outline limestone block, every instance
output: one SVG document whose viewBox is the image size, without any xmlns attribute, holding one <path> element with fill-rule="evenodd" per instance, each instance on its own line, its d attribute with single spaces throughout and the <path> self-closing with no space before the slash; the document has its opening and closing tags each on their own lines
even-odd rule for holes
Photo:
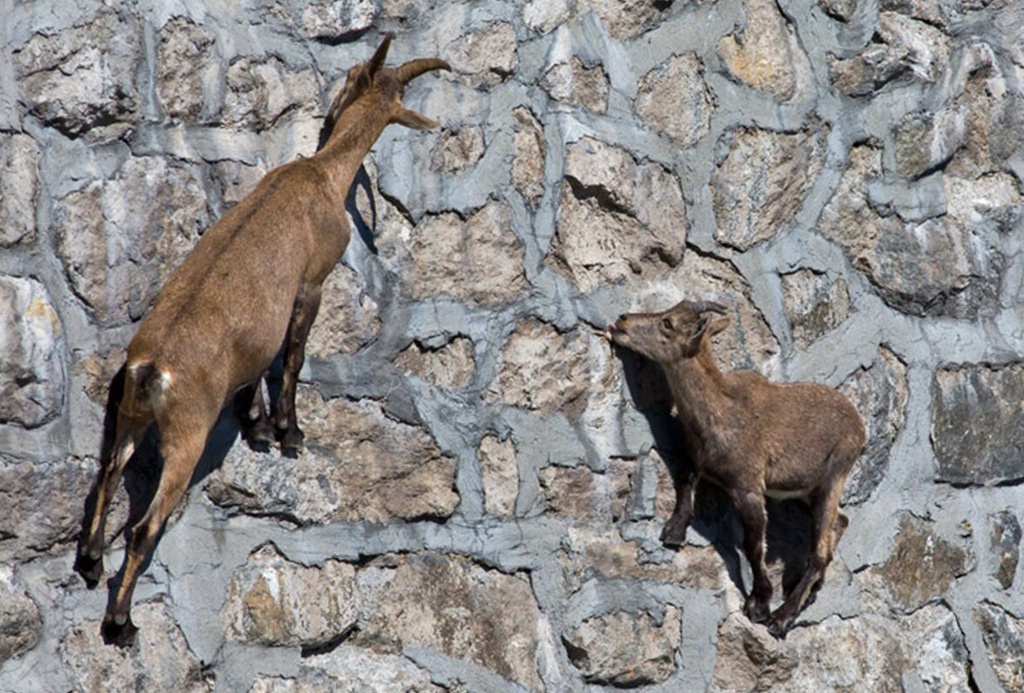
<svg viewBox="0 0 1024 693">
<path fill-rule="evenodd" d="M 826 274 L 807 269 L 801 269 L 781 276 L 785 312 L 791 328 L 794 344 L 799 348 L 805 349 L 822 336 L 842 323 L 852 312 L 849 293 L 845 280 L 841 276 L 833 279 Z"/>
<path fill-rule="evenodd" d="M 0 133 L 0 249 L 20 244 L 29 245 L 34 243 L 36 235 L 36 214 L 35 210 L 39 189 L 39 169 L 40 151 L 34 140 L 26 135 Z"/>
<path fill-rule="evenodd" d="M 718 54 L 730 75 L 735 79 L 758 90 L 769 92 L 782 101 L 790 100 L 795 94 L 797 82 L 794 65 L 796 58 L 795 53 L 801 50 L 793 35 L 792 31 L 773 0 L 744 0 L 746 22 L 741 32 L 722 38 L 718 46 Z"/>
<path fill-rule="evenodd" d="M 672 56 L 668 61 L 645 74 L 639 84 L 634 106 L 638 115 L 657 131 L 670 137 L 684 147 L 693 146 L 708 132 L 714 105 L 703 77 L 703 65 L 694 53 Z"/>
<path fill-rule="evenodd" d="M 964 221 L 966 210 L 915 223 L 904 223 L 894 215 L 884 216 L 872 208 L 866 192 L 869 182 L 881 175 L 881 151 L 869 144 L 855 146 L 850 154 L 851 164 L 818 221 L 820 233 L 843 247 L 855 267 L 866 275 L 886 303 L 900 311 L 913 315 L 968 317 L 992 313 L 996 308 L 999 287 L 1006 262 L 995 239 L 988 235 L 985 228 L 971 229 Z M 1003 213 L 1003 207 L 992 210 L 997 217 Z"/>
<path fill-rule="evenodd" d="M 852 18 L 857 7 L 858 0 L 818 0 L 819 4 L 825 12 L 832 16 L 845 22 L 849 22 Z"/>
<path fill-rule="evenodd" d="M 485 150 L 484 134 L 482 128 L 475 126 L 463 128 L 455 132 L 445 131 L 441 136 L 432 156 L 431 169 L 444 173 L 450 173 L 460 171 L 474 164 L 482 158 Z"/>
<path fill-rule="evenodd" d="M 493 306 L 515 299 L 527 285 L 523 271 L 523 247 L 513 231 L 511 212 L 505 204 L 493 200 L 466 218 L 452 212 L 426 216 L 413 230 L 398 224 L 388 224 L 378 239 L 381 257 L 396 274 L 403 294 L 411 300 L 446 295 L 479 306 Z"/>
<path fill-rule="evenodd" d="M 820 124 L 795 134 L 785 134 L 759 129 L 740 129 L 726 136 L 730 139 L 728 155 L 714 173 L 712 181 L 713 202 L 717 223 L 715 237 L 721 243 L 744 251 L 756 243 L 774 238 L 790 222 L 801 206 L 807 193 L 821 169 L 827 138 L 827 127 Z"/>
<path fill-rule="evenodd" d="M 312 70 L 293 71 L 275 57 L 263 62 L 258 62 L 249 58 L 243 58 L 230 65 L 226 74 L 227 85 L 222 116 L 224 125 L 238 129 L 262 131 L 272 126 L 285 114 L 299 113 L 304 118 L 312 118 L 319 109 L 319 88 Z"/>
<path fill-rule="evenodd" d="M 973 558 L 965 542 L 948 540 L 937 533 L 931 522 L 918 519 L 906 513 L 902 516 L 892 552 L 885 562 L 868 570 L 863 576 L 866 588 L 886 599 L 892 609 L 909 614 L 946 595 L 953 581 L 967 574 L 974 567 Z"/>
<path fill-rule="evenodd" d="M 1014 363 L 1001 366 L 989 365 L 947 366 L 936 371 L 932 389 L 932 412 L 931 441 L 937 459 L 936 480 L 962 485 L 982 485 L 1002 483 L 1024 479 L 1024 460 L 1020 453 L 1024 443 L 1024 434 L 1017 422 L 1020 416 L 1020 402 L 1024 400 L 1024 364 Z"/>
<path fill-rule="evenodd" d="M 515 446 L 511 439 L 503 441 L 492 435 L 487 435 L 481 441 L 478 450 L 478 458 L 483 479 L 485 510 L 488 514 L 506 518 L 514 516 L 519 487 L 519 474 Z"/>
<path fill-rule="evenodd" d="M 531 203 L 535 203 L 544 193 L 544 175 L 546 156 L 546 148 L 543 129 L 529 109 L 523 106 L 514 108 L 512 113 L 515 120 L 514 155 L 511 175 L 513 183 L 522 195 Z"/>
<path fill-rule="evenodd" d="M 639 35 L 657 26 L 668 14 L 671 8 L 669 4 L 650 2 L 646 0 L 576 0 L 578 14 L 584 14 L 588 11 L 595 12 L 610 34 L 617 39 L 628 39 Z"/>
<path fill-rule="evenodd" d="M 334 560 L 325 560 L 322 565 L 306 567 L 284 559 L 271 544 L 253 553 L 245 565 L 238 569 L 232 577 L 221 616 L 228 637 L 239 642 L 272 646 L 300 646 L 307 650 L 319 648 L 339 639 L 356 627 L 359 612 L 358 595 L 355 588 L 355 570 L 352 565 Z"/>
<path fill-rule="evenodd" d="M 381 691 L 408 693 L 444 693 L 447 689 L 434 685 L 428 672 L 420 669 L 405 656 L 377 653 L 370 649 L 343 644 L 328 652 L 304 656 L 297 678 L 284 678 L 277 676 L 258 676 L 249 693 L 365 693 Z"/>
<path fill-rule="evenodd" d="M 540 470 L 539 476 L 543 498 L 548 512 L 555 515 L 584 519 L 614 521 L 623 517 L 629 493 L 629 468 L 632 464 L 627 465 L 621 460 L 612 460 L 608 470 L 603 473 L 596 473 L 584 466 L 572 467 L 548 466 Z"/>
<path fill-rule="evenodd" d="M 1013 510 L 1008 509 L 990 515 L 991 527 L 990 544 L 995 560 L 995 567 L 993 575 L 1004 590 L 1008 590 L 1012 587 L 1020 559 L 1020 553 L 1022 537 L 1022 527 Z"/>
<path fill-rule="evenodd" d="M 679 181 L 672 173 L 653 163 L 638 164 L 625 150 L 588 137 L 568 146 L 565 168 L 565 174 L 555 236 L 546 262 L 554 269 L 572 280 L 581 292 L 590 292 L 605 284 L 625 281 L 631 283 L 678 265 L 682 257 L 687 229 L 685 206 Z"/>
<path fill-rule="evenodd" d="M 260 454 L 236 444 L 207 482 L 207 494 L 215 503 L 249 513 L 280 516 L 302 524 L 362 520 L 381 523 L 396 518 L 449 517 L 460 500 L 455 490 L 455 461 L 442 453 L 429 435 L 421 429 L 389 419 L 375 402 L 350 402 L 342 398 L 325 401 L 311 388 L 300 387 L 297 407 L 299 422 L 306 435 L 306 449 L 296 459 L 282 458 L 276 450 Z"/>
<path fill-rule="evenodd" d="M 134 647 L 124 649 L 105 645 L 101 639 L 99 621 L 95 620 L 75 624 L 68 629 L 60 643 L 58 653 L 75 690 L 102 690 L 114 693 L 127 693 L 139 690 L 186 691 L 190 693 L 213 691 L 214 682 L 202 663 L 194 657 L 181 630 L 170 616 L 165 606 L 156 601 L 133 604 L 132 620 L 140 628 Z"/>
<path fill-rule="evenodd" d="M 34 647 L 39 640 L 42 632 L 42 622 L 37 605 L 24 591 L 12 583 L 9 576 L 6 572 L 0 575 L 0 664 Z"/>
<path fill-rule="evenodd" d="M 355 645 L 372 645 L 377 652 L 390 646 L 397 650 L 412 645 L 435 649 L 453 658 L 465 660 L 486 668 L 532 691 L 542 690 L 537 661 L 539 611 L 527 578 L 486 569 L 466 558 L 436 553 L 420 553 L 383 557 L 360 569 L 357 578 L 362 608 L 360 629 L 353 639 Z"/>
<path fill-rule="evenodd" d="M 506 404 L 540 412 L 544 416 L 558 410 L 571 418 L 578 418 L 586 404 L 590 374 L 594 362 L 592 337 L 579 330 L 573 330 L 564 334 L 560 333 L 552 326 L 532 318 L 527 318 L 519 323 L 500 353 L 501 370 L 487 391 L 489 396 Z"/>
<path fill-rule="evenodd" d="M 365 290 L 365 279 L 347 266 L 339 265 L 334 268 L 323 284 L 320 309 L 310 332 L 307 345 L 307 355 L 322 358 L 328 358 L 339 353 L 355 353 L 358 349 L 374 340 L 380 334 L 381 322 L 378 303 Z"/>
<path fill-rule="evenodd" d="M 33 279 L 13 277 L 0 277 L 0 352 L 5 356 L 0 362 L 0 424 L 11 423 L 27 428 L 34 428 L 49 422 L 59 415 L 63 406 L 65 391 L 64 341 L 60 319 L 44 286 Z"/>
<path fill-rule="evenodd" d="M 207 30 L 184 18 L 174 18 L 160 29 L 157 51 L 156 74 L 157 94 L 166 114 L 172 118 L 195 123 L 202 116 L 209 97 L 208 93 L 220 69 L 214 47 L 215 37 Z"/>
<path fill-rule="evenodd" d="M 998 605 L 983 601 L 974 608 L 974 618 L 980 627 L 989 659 L 1005 691 L 1024 691 L 1024 620 L 1017 618 Z"/>
<path fill-rule="evenodd" d="M 573 7 L 573 0 L 530 0 L 523 5 L 523 20 L 530 29 L 542 33 L 546 33 L 569 20 L 572 15 Z"/>
<path fill-rule="evenodd" d="M 790 679 L 799 663 L 795 654 L 781 642 L 773 638 L 765 628 L 752 625 L 741 613 L 732 613 L 719 626 L 717 648 L 712 691 L 764 691 L 773 690 Z"/>
<path fill-rule="evenodd" d="M 518 46 L 514 27 L 506 22 L 498 22 L 458 37 L 444 45 L 441 52 L 441 57 L 449 62 L 454 71 L 462 75 L 474 86 L 493 86 L 501 82 L 514 72 L 518 63 Z"/>
<path fill-rule="evenodd" d="M 846 504 L 864 502 L 881 482 L 888 468 L 890 460 L 889 454 L 894 440 L 904 426 L 906 407 L 909 395 L 906 365 L 889 349 L 881 346 L 876 360 L 870 367 L 860 369 L 853 374 L 839 387 L 839 391 L 853 402 L 866 426 L 868 436 L 865 450 L 855 465 L 844 490 L 843 500 Z"/>
<path fill-rule="evenodd" d="M 336 1 L 296 3 L 293 12 L 293 20 L 301 36 L 308 38 L 329 41 L 337 41 L 364 32 L 372 26 L 379 10 L 377 0 L 334 0 Z"/>
<path fill-rule="evenodd" d="M 965 111 L 961 108 L 954 107 L 945 109 L 937 113 L 925 112 L 915 112 L 907 115 L 894 126 L 894 155 L 896 172 L 902 177 L 912 180 L 940 167 L 950 160 L 963 143 L 965 132 Z"/>
<path fill-rule="evenodd" d="M 136 15 L 105 8 L 92 18 L 84 18 L 76 25 L 51 34 L 36 33 L 28 42 L 13 51 L 15 74 L 27 105 L 34 115 L 72 137 L 92 129 L 115 123 L 135 122 L 141 108 L 140 95 L 135 82 L 137 71 L 142 60 L 140 41 L 142 32 Z"/>
<path fill-rule="evenodd" d="M 540 84 L 554 99 L 576 105 L 598 113 L 605 113 L 608 104 L 609 86 L 607 75 L 601 64 L 589 68 L 575 56 L 568 61 L 555 64 L 545 75 Z"/>
<path fill-rule="evenodd" d="M 401 371 L 412 373 L 444 389 L 452 390 L 464 388 L 470 383 L 475 373 L 476 364 L 473 354 L 473 341 L 465 337 L 457 337 L 438 348 L 426 347 L 415 341 L 395 359 L 395 366 Z"/>
<path fill-rule="evenodd" d="M 83 300 L 101 326 L 115 326 L 140 318 L 148 309 L 170 271 L 181 262 L 211 220 L 202 183 L 191 170 L 172 164 L 164 157 L 128 158 L 112 179 L 93 182 L 54 203 L 53 223 L 57 237 L 57 251 L 74 292 Z"/>
<path fill-rule="evenodd" d="M 662 682 L 676 671 L 675 652 L 680 643 L 682 615 L 679 609 L 671 605 L 666 607 L 663 617 L 657 619 L 645 611 L 637 613 L 617 611 L 589 619 L 562 636 L 571 662 L 589 683 L 633 687 Z"/>
</svg>

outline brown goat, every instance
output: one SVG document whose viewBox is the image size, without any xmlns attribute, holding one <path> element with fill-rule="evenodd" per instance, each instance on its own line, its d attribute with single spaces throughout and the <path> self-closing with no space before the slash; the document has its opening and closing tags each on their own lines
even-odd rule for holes
<svg viewBox="0 0 1024 693">
<path fill-rule="evenodd" d="M 406 83 L 429 70 L 451 69 L 442 59 L 417 59 L 395 69 L 384 65 L 391 38 L 387 36 L 370 60 L 350 68 L 344 87 L 332 103 L 325 127 L 331 129 L 330 139 L 315 155 L 272 169 L 251 193 L 204 233 L 189 256 L 170 276 L 129 345 L 124 370 L 124 391 L 117 411 L 115 434 L 101 449 L 101 467 L 92 492 L 94 507 L 84 517 L 74 569 L 94 588 L 103 573 L 104 528 L 111 500 L 128 460 L 152 423 L 158 426 L 163 467 L 156 492 L 144 516 L 130 529 L 120 584 L 108 604 L 101 628 L 105 642 L 127 645 L 137 631 L 130 618 L 131 598 L 144 561 L 153 549 L 167 517 L 181 499 L 223 406 L 243 388 L 256 406 L 259 380 L 284 345 L 283 387 L 276 404 L 273 422 L 284 450 L 301 448 L 303 435 L 297 425 L 294 405 L 296 382 L 303 363 L 306 338 L 318 310 L 322 283 L 345 251 L 350 235 L 343 203 L 362 160 L 387 125 L 392 122 L 423 131 L 439 124 L 403 106 L 401 99 Z"/>
<path fill-rule="evenodd" d="M 734 506 L 744 529 L 744 551 L 753 571 L 753 588 L 745 603 L 744 612 L 752 622 L 766 622 L 772 635 L 783 638 L 810 595 L 819 588 L 833 553 L 839 505 L 844 485 L 864 446 L 867 433 L 854 405 L 834 389 L 815 383 L 775 384 L 753 371 L 719 372 L 710 353 L 710 337 L 727 326 L 729 318 L 713 318 L 712 313 L 724 313 L 726 309 L 718 303 L 683 301 L 663 313 L 627 314 L 609 327 L 611 340 L 660 364 L 672 392 L 684 434 L 684 449 L 693 468 L 679 476 L 676 483 L 676 506 L 661 535 L 664 544 L 681 545 L 692 517 L 692 493 L 697 479 L 707 479 L 724 489 Z M 767 521 L 765 498 L 800 498 L 809 502 L 812 519 L 812 550 L 800 582 L 774 613 L 769 613 L 772 588 L 765 564 L 765 536 Z"/>
</svg>

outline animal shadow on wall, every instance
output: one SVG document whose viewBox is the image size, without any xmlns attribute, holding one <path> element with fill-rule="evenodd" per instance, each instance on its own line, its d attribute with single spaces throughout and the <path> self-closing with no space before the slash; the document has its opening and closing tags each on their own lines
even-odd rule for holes
<svg viewBox="0 0 1024 693">
<path fill-rule="evenodd" d="M 222 410 L 208 438 L 206 447 L 195 468 L 188 485 L 188 490 L 200 483 L 221 466 L 227 455 L 240 437 L 255 452 L 297 457 L 296 451 L 282 448 L 280 453 L 265 440 L 257 440 L 243 435 L 252 404 L 253 392 L 246 388 L 236 394 L 231 405 Z M 160 435 L 158 425 L 150 427 L 124 469 L 123 484 L 128 500 L 128 511 L 124 526 L 118 529 L 115 535 L 124 535 L 144 517 L 154 498 L 160 481 L 163 463 L 160 453 Z M 374 255 L 378 254 L 374 239 L 377 216 L 371 181 L 365 167 L 360 166 L 344 203 L 352 225 Z M 115 442 L 118 411 L 125 387 L 126 365 L 122 365 L 110 381 L 104 413 L 101 457 L 110 457 Z M 271 403 L 276 401 L 282 389 L 285 348 L 284 344 L 263 378 Z M 124 570 L 124 564 L 108 581 L 108 600 L 113 600 L 122 581 Z M 84 505 L 85 517 L 92 517 L 96 508 L 98 487 L 94 486 L 86 498 Z M 362 188 L 369 202 L 370 220 L 364 218 L 356 203 L 357 193 Z M 327 143 L 333 126 L 326 120 L 320 132 L 318 151 Z M 148 572 L 153 556 L 152 552 L 145 559 L 140 572 Z"/>
<path fill-rule="evenodd" d="M 663 460 L 676 488 L 693 466 L 685 451 L 682 429 L 673 412 L 673 397 L 665 375 L 658 364 L 628 349 L 616 348 L 615 352 L 621 363 L 626 384 L 634 406 L 647 419 L 656 448 Z M 693 521 L 689 529 L 707 539 L 721 558 L 731 580 L 744 595 L 750 592 L 749 567 L 744 580 L 745 563 L 742 558 L 743 529 L 729 499 L 719 487 L 706 481 L 699 481 L 695 488 Z M 800 580 L 810 552 L 811 538 L 811 517 L 806 504 L 800 501 L 767 499 L 768 514 L 766 560 L 772 573 L 782 568 L 782 592 L 788 594 Z M 841 514 L 839 522 L 842 530 L 844 519 Z"/>
</svg>

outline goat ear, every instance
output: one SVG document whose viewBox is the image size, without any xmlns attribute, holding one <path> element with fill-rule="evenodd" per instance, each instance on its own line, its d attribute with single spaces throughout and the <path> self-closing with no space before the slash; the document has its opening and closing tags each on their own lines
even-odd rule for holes
<svg viewBox="0 0 1024 693">
<path fill-rule="evenodd" d="M 400 124 L 413 129 L 420 130 L 430 130 L 438 128 L 440 124 L 438 121 L 428 118 L 408 108 L 403 108 L 391 118 L 390 122 Z"/>
<path fill-rule="evenodd" d="M 709 337 L 717 334 L 727 328 L 731 321 L 729 317 L 723 317 L 712 320 L 707 328 L 707 333 Z"/>
</svg>

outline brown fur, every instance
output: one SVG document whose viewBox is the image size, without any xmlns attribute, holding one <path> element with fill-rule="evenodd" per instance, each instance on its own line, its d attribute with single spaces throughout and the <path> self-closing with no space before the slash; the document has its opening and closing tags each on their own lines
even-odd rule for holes
<svg viewBox="0 0 1024 693">
<path fill-rule="evenodd" d="M 834 550 L 834 533 L 843 487 L 865 443 L 866 431 L 857 411 L 847 399 L 833 389 L 814 383 L 777 384 L 752 371 L 720 373 L 710 353 L 710 337 L 728 325 L 728 318 L 713 318 L 710 313 L 724 313 L 724 307 L 713 303 L 683 301 L 663 313 L 624 315 L 610 329 L 611 340 L 659 363 L 666 374 L 685 435 L 686 452 L 697 475 L 723 488 L 734 504 L 744 529 L 744 547 L 755 581 L 744 611 L 753 622 L 767 621 L 772 634 L 782 638 L 812 592 L 819 587 Z M 801 581 L 775 613 L 768 614 L 772 590 L 765 564 L 766 496 L 803 499 L 809 502 L 812 516 L 812 552 Z M 666 544 L 682 545 L 692 516 L 692 493 L 696 479 L 684 473 L 676 484 L 676 507 L 661 536 Z"/>
<path fill-rule="evenodd" d="M 435 128 L 437 123 L 402 106 L 404 84 L 425 71 L 449 67 L 438 59 L 415 60 L 397 69 L 384 67 L 390 35 L 371 59 L 352 68 L 327 117 L 330 138 L 316 154 L 269 171 L 253 192 L 205 232 L 185 261 L 173 272 L 129 345 L 125 368 L 125 384 L 112 445 L 105 440 L 92 511 L 84 517 L 75 569 L 94 587 L 102 574 L 104 527 L 109 505 L 126 463 L 152 423 L 160 430 L 163 468 L 156 494 L 144 517 L 130 531 L 121 582 L 109 605 L 101 628 L 106 642 L 129 643 L 135 631 L 130 618 L 131 596 L 143 562 L 152 549 L 167 517 L 181 499 L 220 411 L 237 391 L 250 387 L 254 409 L 263 402 L 257 384 L 284 344 L 285 362 L 282 388 L 273 419 L 283 450 L 296 450 L 303 444 L 294 409 L 296 381 L 303 362 L 306 338 L 319 306 L 321 285 L 346 248 L 350 234 L 343 201 L 366 153 L 390 122 L 418 129 Z"/>
</svg>

